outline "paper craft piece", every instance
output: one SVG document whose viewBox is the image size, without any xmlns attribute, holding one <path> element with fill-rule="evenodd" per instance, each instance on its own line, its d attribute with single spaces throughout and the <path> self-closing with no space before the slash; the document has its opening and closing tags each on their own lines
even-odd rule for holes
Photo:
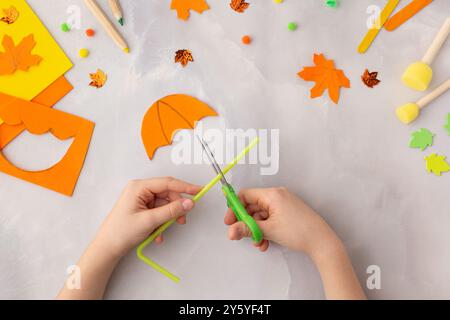
<svg viewBox="0 0 450 320">
<path fill-rule="evenodd" d="M 246 2 L 244 1 L 246 0 L 232 0 L 230 4 L 230 7 L 237 12 L 242 13 L 248 8 L 250 4 Z"/>
<path fill-rule="evenodd" d="M 53 83 L 35 98 L 31 101 L 48 107 L 51 107 L 57 103 L 61 99 L 73 89 L 73 86 L 67 81 L 65 77 L 61 77 Z M 0 151 L 8 144 L 25 130 L 24 124 L 11 126 L 11 125 L 4 124 L 0 126 Z"/>
<path fill-rule="evenodd" d="M 376 21 L 371 29 L 367 33 L 358 48 L 358 53 L 362 54 L 366 52 L 374 40 L 389 17 L 397 6 L 400 0 L 389 0 L 388 2 L 382 11 L 379 18 Z"/>
<path fill-rule="evenodd" d="M 434 0 L 414 0 L 406 6 L 392 17 L 388 19 L 384 26 L 387 31 L 393 31 L 399 27 L 407 21 L 418 13 L 432 2 Z"/>
<path fill-rule="evenodd" d="M 175 63 L 182 63 L 180 64 L 184 67 L 190 62 L 194 62 L 194 60 L 192 54 L 189 50 L 183 49 L 184 50 L 180 50 L 176 51 L 175 58 Z"/>
<path fill-rule="evenodd" d="M 377 85 L 381 82 L 378 78 L 377 80 L 378 74 L 378 72 L 369 72 L 369 70 L 367 68 L 364 73 L 361 77 L 362 81 L 367 87 L 372 88 Z"/>
<path fill-rule="evenodd" d="M 328 89 L 329 96 L 334 103 L 338 104 L 340 93 L 340 87 L 350 88 L 350 80 L 347 78 L 342 70 L 335 68 L 334 60 L 327 60 L 323 54 L 314 54 L 314 67 L 306 67 L 297 75 L 306 81 L 315 81 L 315 86 L 311 90 L 311 98 L 319 97 L 323 95 L 324 91 Z"/>
<path fill-rule="evenodd" d="M 441 176 L 443 172 L 444 173 L 450 171 L 450 166 L 446 161 L 446 157 L 444 156 L 440 156 L 436 154 L 431 154 L 430 156 L 426 157 L 425 156 L 426 166 L 428 173 L 432 173 L 436 175 L 437 176 Z"/>
<path fill-rule="evenodd" d="M 28 71 L 17 71 L 13 74 L 7 75 L 0 75 L 0 91 L 6 94 L 24 99 L 30 101 L 69 70 L 73 65 L 45 27 L 29 6 L 25 0 L 1 0 L 1 7 L 6 8 L 13 6 L 17 9 L 20 14 L 19 19 L 12 24 L 0 23 L 0 40 L 5 35 L 10 36 L 16 44 L 26 37 L 32 34 L 36 44 L 32 53 L 43 58 L 38 66 L 30 68 Z"/>
<path fill-rule="evenodd" d="M 177 12 L 178 18 L 182 20 L 186 20 L 189 18 L 190 14 L 190 10 L 193 10 L 200 14 L 209 9 L 209 7 L 205 0 L 172 0 L 171 7 L 172 10 L 176 10 Z"/>
<path fill-rule="evenodd" d="M 15 22 L 18 18 L 19 16 L 19 12 L 14 6 L 10 6 L 12 7 L 2 9 L 3 13 L 3 15 L 0 20 L 1 21 L 7 24 L 11 24 Z"/>
<path fill-rule="evenodd" d="M 35 103 L 31 102 L 15 97 L 0 93 L 0 116 L 7 125 L 15 126 L 23 124 L 30 133 L 39 135 L 50 132 L 58 139 L 63 140 L 74 138 L 74 140 L 63 159 L 52 167 L 45 170 L 32 172 L 23 170 L 16 167 L 5 158 L 0 151 L 0 171 L 23 180 L 45 187 L 68 196 L 72 195 L 86 156 L 90 142 L 94 127 L 94 123 L 79 117 Z"/>
<path fill-rule="evenodd" d="M 418 131 L 412 133 L 411 138 L 410 144 L 408 145 L 412 148 L 414 148 L 421 149 L 423 152 L 427 147 L 431 147 L 433 145 L 434 135 L 428 130 L 423 128 Z"/>
<path fill-rule="evenodd" d="M 141 132 L 143 141 L 148 157 L 152 160 L 155 152 L 158 148 L 172 144 L 173 137 L 178 130 L 185 129 L 194 129 L 196 122 L 205 117 L 218 115 L 215 111 L 206 104 L 195 98 L 187 95 L 179 94 L 175 94 L 163 98 L 155 102 L 146 113 L 143 120 Z"/>
<path fill-rule="evenodd" d="M 444 127 L 448 132 L 449 136 L 450 134 L 450 114 L 448 114 L 447 119 L 447 123 Z"/>
<path fill-rule="evenodd" d="M 149 245 L 160 235 L 173 225 L 177 219 L 172 219 L 161 226 L 148 237 L 145 241 L 140 244 L 136 250 L 137 255 L 140 260 L 169 278 L 170 279 L 177 283 L 180 281 L 180 278 L 176 276 L 169 271 L 152 260 L 143 254 L 143 250 Z M 257 136 L 242 152 L 235 157 L 232 162 L 222 169 L 222 173 L 225 175 L 235 167 L 250 151 L 254 147 L 259 143 L 259 139 Z M 194 196 L 192 200 L 195 202 L 197 202 L 214 186 L 220 181 L 222 177 L 220 173 L 207 184 L 203 187 L 199 193 Z"/>
<path fill-rule="evenodd" d="M 89 85 L 98 89 L 98 88 L 102 88 L 105 84 L 107 80 L 107 76 L 102 70 L 98 69 L 96 73 L 91 73 L 90 75 L 91 81 Z"/>
<path fill-rule="evenodd" d="M 4 53 L 0 51 L 0 76 L 5 75 L 9 75 L 15 73 L 17 70 L 28 71 L 31 66 L 37 66 L 41 62 L 42 58 L 38 55 L 34 55 L 31 53 L 36 44 L 34 39 L 32 34 L 22 39 L 22 41 L 16 46 L 12 38 L 5 34 L 2 41 L 2 45 L 4 49 Z"/>
</svg>

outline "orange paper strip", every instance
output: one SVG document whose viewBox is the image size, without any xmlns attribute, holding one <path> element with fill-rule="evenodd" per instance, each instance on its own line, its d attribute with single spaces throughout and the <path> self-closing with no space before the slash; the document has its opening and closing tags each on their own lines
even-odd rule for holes
<svg viewBox="0 0 450 320">
<path fill-rule="evenodd" d="M 64 76 L 62 76 L 36 97 L 32 101 L 39 104 L 49 107 L 51 107 L 57 103 L 61 99 L 73 89 L 73 87 Z M 0 126 L 0 151 L 8 144 L 25 130 L 25 126 L 23 124 L 17 125 L 12 126 L 5 123 Z"/>
<path fill-rule="evenodd" d="M 74 138 L 73 142 L 63 159 L 55 165 L 45 170 L 33 172 L 26 171 L 18 168 L 8 161 L 0 151 L 0 171 L 10 175 L 61 193 L 68 196 L 72 195 L 86 156 L 95 124 L 92 122 L 77 116 L 47 107 L 43 105 L 28 101 L 15 97 L 0 93 L 0 116 L 6 124 L 12 126 L 23 125 L 30 133 L 40 135 L 49 132 L 62 141 L 70 138 Z"/>
<path fill-rule="evenodd" d="M 387 31 L 393 31 L 403 24 L 423 9 L 430 4 L 434 0 L 414 0 L 393 16 L 386 22 L 384 26 Z"/>
</svg>

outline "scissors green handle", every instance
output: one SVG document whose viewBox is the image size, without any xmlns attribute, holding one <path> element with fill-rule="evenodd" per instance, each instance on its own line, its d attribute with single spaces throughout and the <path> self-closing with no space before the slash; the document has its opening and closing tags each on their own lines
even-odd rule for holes
<svg viewBox="0 0 450 320">
<path fill-rule="evenodd" d="M 252 240 L 253 238 L 254 243 L 259 244 L 263 239 L 263 234 L 261 230 L 253 217 L 249 215 L 247 211 L 242 203 L 236 194 L 232 186 L 228 184 L 222 185 L 222 190 L 227 200 L 227 206 L 232 210 L 238 221 L 242 221 L 249 229 L 252 235 Z"/>
</svg>

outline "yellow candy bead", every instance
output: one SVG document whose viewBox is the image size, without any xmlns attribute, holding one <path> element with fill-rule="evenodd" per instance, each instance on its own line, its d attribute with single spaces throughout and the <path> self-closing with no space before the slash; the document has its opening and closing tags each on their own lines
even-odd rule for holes
<svg viewBox="0 0 450 320">
<path fill-rule="evenodd" d="M 88 49 L 83 48 L 83 50 L 82 48 L 79 52 L 79 56 L 82 58 L 86 58 L 88 57 L 90 53 Z"/>
</svg>

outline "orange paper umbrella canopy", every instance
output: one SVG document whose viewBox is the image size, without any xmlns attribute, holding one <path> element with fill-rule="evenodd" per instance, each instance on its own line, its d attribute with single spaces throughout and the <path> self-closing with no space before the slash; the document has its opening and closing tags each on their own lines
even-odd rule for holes
<svg viewBox="0 0 450 320">
<path fill-rule="evenodd" d="M 207 116 L 217 116 L 217 114 L 211 107 L 199 100 L 189 95 L 175 94 L 163 98 L 155 102 L 146 113 L 143 120 L 141 132 L 144 146 L 150 159 L 153 159 L 155 153 L 158 148 L 172 144 L 174 135 L 178 130 L 185 129 L 194 129 L 196 122 Z"/>
</svg>

